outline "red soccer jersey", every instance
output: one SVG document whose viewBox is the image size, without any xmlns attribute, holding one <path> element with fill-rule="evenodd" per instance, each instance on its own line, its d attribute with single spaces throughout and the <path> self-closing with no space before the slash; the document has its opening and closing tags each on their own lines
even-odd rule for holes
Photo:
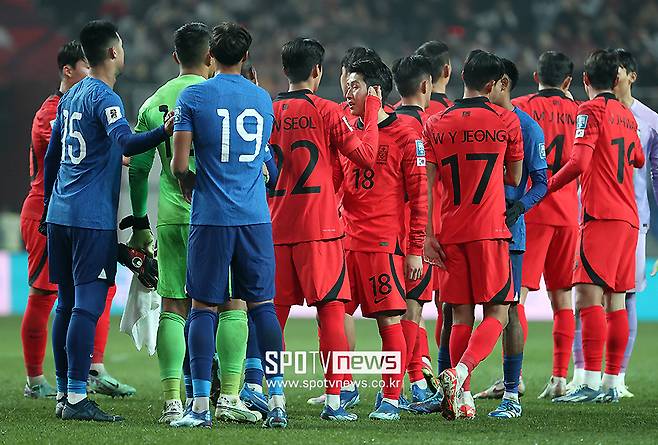
<svg viewBox="0 0 658 445">
<path fill-rule="evenodd" d="M 338 216 L 338 207 L 333 178 L 339 152 L 364 168 L 372 166 L 377 149 L 378 133 L 376 122 L 380 101 L 376 98 L 368 97 L 366 104 L 366 128 L 360 132 L 361 140 L 347 120 L 338 104 L 314 95 L 309 89 L 278 94 L 274 101 L 274 121 L 270 143 L 279 171 L 279 175 L 275 189 L 267 192 L 272 221 L 274 243 L 278 245 L 339 238 L 345 234 Z"/>
<path fill-rule="evenodd" d="M 21 214 L 24 218 L 40 220 L 42 216 L 44 204 L 44 188 L 43 165 L 46 152 L 50 139 L 52 128 L 52 123 L 56 118 L 58 104 L 62 94 L 57 92 L 46 99 L 37 112 L 33 120 L 31 132 L 30 159 L 30 179 L 31 181 L 29 193 L 24 202 Z"/>
<path fill-rule="evenodd" d="M 633 175 L 633 164 L 641 167 L 644 163 L 644 154 L 638 134 L 637 123 L 631 111 L 627 108 L 610 93 L 602 93 L 595 98 L 580 105 L 576 119 L 575 146 L 589 146 L 593 151 L 591 163 L 581 175 L 583 217 L 585 221 L 591 217 L 597 219 L 621 220 L 629 223 L 634 227 L 639 227 L 637 208 L 634 194 Z"/>
<path fill-rule="evenodd" d="M 442 196 L 441 206 L 434 205 L 434 213 L 441 212 L 442 226 L 439 236 L 439 242 L 446 244 L 463 243 L 477 240 L 510 238 L 511 234 L 505 224 L 505 200 L 503 174 L 504 161 L 518 161 L 523 159 L 523 143 L 519 121 L 516 114 L 490 103 L 484 96 L 457 100 L 454 105 L 442 113 L 428 118 L 423 134 L 427 155 L 427 161 L 437 165 L 437 176 L 441 182 Z"/>
<path fill-rule="evenodd" d="M 341 158 L 344 177 L 343 215 L 347 234 L 345 246 L 347 250 L 366 252 L 378 252 L 421 255 L 425 236 L 425 227 L 427 223 L 427 189 L 425 167 L 426 160 L 422 143 L 408 126 L 403 124 L 394 112 L 379 124 L 379 146 L 374 167 L 367 169 L 361 168 L 349 159 Z M 407 253 L 400 237 L 404 224 L 405 195 L 409 199 L 411 208 L 410 227 Z M 362 127 L 360 120 L 356 128 Z"/>
<path fill-rule="evenodd" d="M 541 126 L 544 133 L 546 144 L 546 158 L 548 166 L 548 178 L 552 177 L 558 170 L 564 166 L 571 156 L 578 103 L 568 98 L 560 89 L 546 89 L 533 94 L 513 99 L 513 104 L 529 114 Z M 572 182 L 559 191 L 548 195 L 530 210 L 525 216 L 525 222 L 530 223 L 560 226 L 574 226 L 578 224 L 578 209 L 577 182 Z"/>
</svg>

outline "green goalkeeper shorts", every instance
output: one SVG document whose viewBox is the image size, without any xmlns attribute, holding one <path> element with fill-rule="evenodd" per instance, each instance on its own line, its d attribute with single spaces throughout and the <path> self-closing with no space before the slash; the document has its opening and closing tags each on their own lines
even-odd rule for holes
<svg viewBox="0 0 658 445">
<path fill-rule="evenodd" d="M 160 296 L 175 299 L 182 299 L 186 298 L 185 290 L 186 276 L 187 252 L 190 226 L 186 224 L 170 224 L 157 227 L 157 254 L 159 278 L 157 291 Z"/>
</svg>

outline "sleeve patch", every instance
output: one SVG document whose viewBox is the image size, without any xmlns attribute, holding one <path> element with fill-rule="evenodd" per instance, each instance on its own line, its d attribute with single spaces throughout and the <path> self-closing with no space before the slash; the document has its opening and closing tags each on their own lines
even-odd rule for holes
<svg viewBox="0 0 658 445">
<path fill-rule="evenodd" d="M 422 141 L 421 140 L 417 140 L 415 141 L 416 149 L 416 156 L 421 157 L 422 157 L 426 156 L 425 149 Z"/>
<path fill-rule="evenodd" d="M 582 130 L 586 129 L 588 120 L 588 115 L 578 115 L 576 121 L 576 129 L 578 130 Z"/>
<path fill-rule="evenodd" d="M 538 146 L 538 152 L 540 159 L 546 159 L 546 156 L 545 143 L 539 143 Z"/>
<path fill-rule="evenodd" d="M 116 106 L 112 106 L 105 109 L 105 113 L 108 125 L 110 125 L 118 121 L 123 117 L 121 111 L 120 107 Z"/>
<path fill-rule="evenodd" d="M 417 157 L 417 166 L 420 167 L 425 167 L 426 165 L 426 158 L 424 157 Z"/>
<path fill-rule="evenodd" d="M 180 106 L 176 106 L 174 109 L 174 124 L 182 122 L 181 121 L 181 108 Z"/>
</svg>

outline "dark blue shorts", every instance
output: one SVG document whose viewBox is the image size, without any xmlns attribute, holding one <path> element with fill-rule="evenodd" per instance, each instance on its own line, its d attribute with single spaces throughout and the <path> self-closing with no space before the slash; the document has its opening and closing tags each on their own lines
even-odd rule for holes
<svg viewBox="0 0 658 445">
<path fill-rule="evenodd" d="M 271 224 L 257 224 L 241 226 L 219 226 L 191 225 L 188 249 L 186 291 L 191 298 L 209 304 L 225 304 L 229 299 L 229 268 L 230 268 L 233 297 L 250 302 L 259 302 L 273 299 L 275 291 L 274 281 L 275 273 L 275 263 Z"/>
<path fill-rule="evenodd" d="M 512 266 L 512 273 L 514 289 L 515 296 L 520 298 L 520 293 L 522 278 L 522 266 L 524 254 L 523 252 L 515 251 L 510 251 L 510 258 Z M 517 301 L 519 301 L 517 297 Z"/>
<path fill-rule="evenodd" d="M 75 285 L 85 284 L 100 279 L 107 281 L 109 285 L 114 285 L 117 267 L 117 230 L 102 230 L 72 227 L 49 223 L 47 240 L 48 244 L 49 269 L 50 281 L 59 284 L 73 283 Z"/>
</svg>

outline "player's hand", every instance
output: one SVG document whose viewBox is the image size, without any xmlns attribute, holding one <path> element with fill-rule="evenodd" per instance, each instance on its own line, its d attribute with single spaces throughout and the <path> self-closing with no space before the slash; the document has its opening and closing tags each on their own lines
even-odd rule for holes
<svg viewBox="0 0 658 445">
<path fill-rule="evenodd" d="M 155 241 L 152 233 L 150 229 L 133 229 L 132 235 L 127 243 L 129 247 L 135 248 L 146 252 L 152 256 L 154 255 L 155 245 Z"/>
<path fill-rule="evenodd" d="M 48 210 L 48 205 L 44 205 L 44 209 L 41 216 L 40 223 L 38 227 L 38 231 L 41 235 L 46 236 L 47 236 L 47 225 L 46 221 Z"/>
<path fill-rule="evenodd" d="M 446 256 L 441 246 L 436 238 L 432 235 L 428 235 L 425 240 L 424 247 L 424 258 L 426 262 L 430 264 L 438 267 L 442 269 L 446 269 L 444 262 L 446 260 Z"/>
<path fill-rule="evenodd" d="M 174 121 L 174 111 L 172 110 L 166 115 L 164 124 L 164 128 L 167 135 L 171 137 L 173 135 Z"/>
<path fill-rule="evenodd" d="M 407 278 L 412 281 L 420 280 L 422 278 L 423 268 L 423 264 L 422 257 L 418 255 L 407 255 L 405 258 L 405 274 Z"/>
<path fill-rule="evenodd" d="M 130 160 L 131 158 L 127 156 L 122 156 L 122 165 L 126 167 L 129 167 L 130 165 Z"/>
<path fill-rule="evenodd" d="M 195 184 L 196 176 L 193 172 L 188 170 L 187 174 L 183 177 L 178 179 L 180 189 L 183 196 L 185 200 L 189 203 L 191 203 L 192 197 L 192 192 L 194 188 Z"/>
<path fill-rule="evenodd" d="M 653 266 L 652 270 L 650 274 L 651 277 L 654 277 L 658 272 L 658 261 L 657 259 Z"/>
<path fill-rule="evenodd" d="M 368 95 L 371 96 L 377 97 L 381 102 L 382 100 L 381 86 L 377 85 L 375 85 L 368 88 Z"/>
<path fill-rule="evenodd" d="M 511 228 L 518 220 L 523 213 L 525 213 L 525 208 L 521 202 L 517 200 L 516 201 L 510 200 L 506 200 L 505 222 L 508 228 Z"/>
<path fill-rule="evenodd" d="M 251 66 L 248 71 L 247 74 L 247 79 L 248 79 L 258 86 L 259 84 L 258 80 L 257 73 L 256 69 L 252 66 Z"/>
</svg>

